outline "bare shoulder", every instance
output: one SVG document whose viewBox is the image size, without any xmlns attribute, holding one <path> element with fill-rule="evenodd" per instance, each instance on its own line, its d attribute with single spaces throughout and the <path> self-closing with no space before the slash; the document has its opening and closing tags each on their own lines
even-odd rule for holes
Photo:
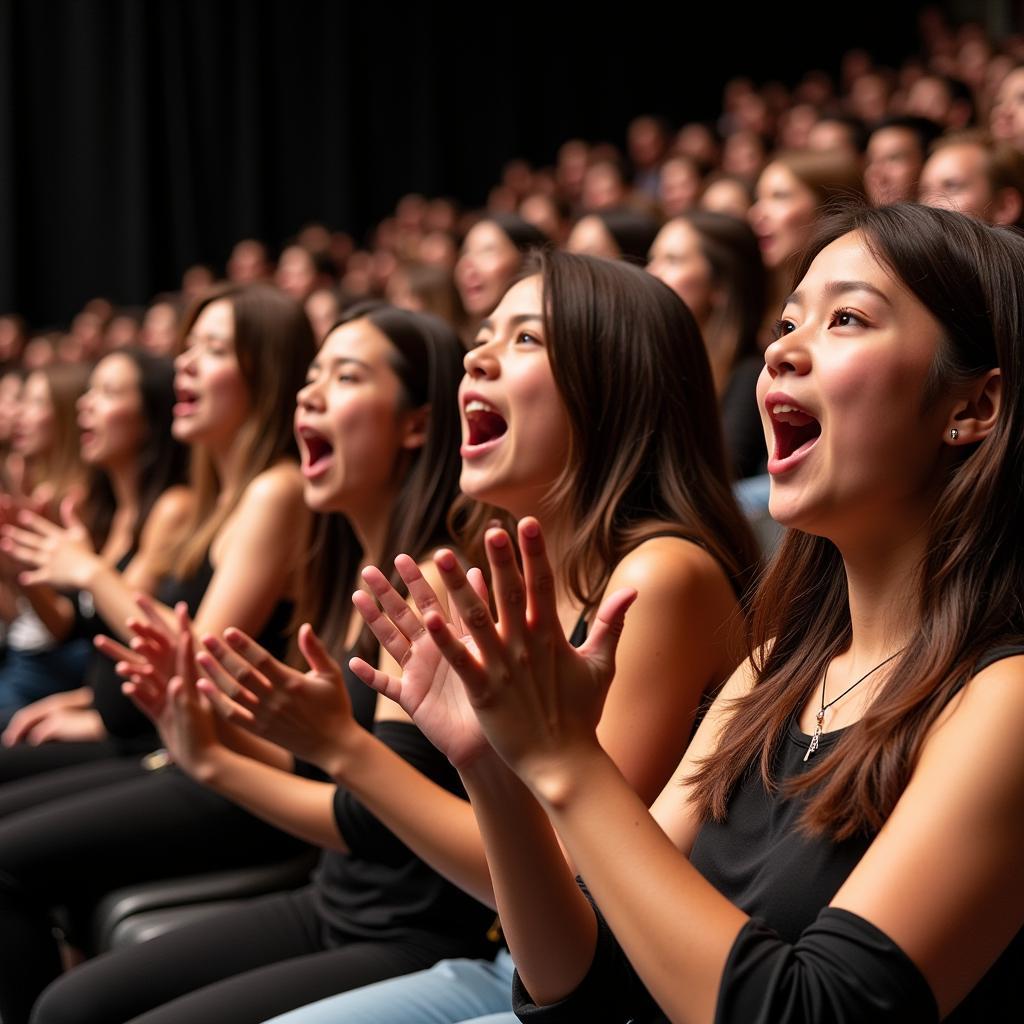
<svg viewBox="0 0 1024 1024">
<path fill-rule="evenodd" d="M 731 593 L 730 584 L 721 566 L 708 552 L 697 544 L 682 537 L 662 536 L 645 541 L 624 556 L 614 570 L 608 584 L 608 591 L 623 587 L 633 587 L 642 595 L 655 596 L 662 599 L 681 598 L 699 593 L 705 593 L 710 589 Z"/>
<path fill-rule="evenodd" d="M 180 527 L 192 511 L 194 504 L 194 495 L 190 488 L 183 485 L 167 488 L 154 502 L 147 521 L 147 528 L 151 523 L 154 529 L 160 533 Z"/>
<path fill-rule="evenodd" d="M 302 504 L 303 482 L 298 465 L 291 461 L 282 461 L 258 474 L 247 486 L 241 498 L 240 505 L 285 511 L 290 510 Z"/>
</svg>

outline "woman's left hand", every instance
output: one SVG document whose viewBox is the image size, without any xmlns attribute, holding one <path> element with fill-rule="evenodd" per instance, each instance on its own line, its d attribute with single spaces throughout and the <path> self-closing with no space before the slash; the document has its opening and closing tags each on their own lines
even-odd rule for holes
<svg viewBox="0 0 1024 1024">
<path fill-rule="evenodd" d="M 425 616 L 425 625 L 441 651 L 458 674 L 491 745 L 528 785 L 537 782 L 551 766 L 562 764 L 576 752 L 597 748 L 596 729 L 614 672 L 615 651 L 627 609 L 637 595 L 633 589 L 618 590 L 603 600 L 586 643 L 577 650 L 568 643 L 557 615 L 555 578 L 547 558 L 539 523 L 532 518 L 521 520 L 518 532 L 526 579 L 519 571 L 510 537 L 504 530 L 492 529 L 486 534 L 486 548 L 498 618 L 496 623 L 484 601 L 476 594 L 451 551 L 440 552 L 435 561 L 449 595 L 475 645 L 475 651 L 460 641 L 443 617 L 436 611 Z"/>
<path fill-rule="evenodd" d="M 18 582 L 24 586 L 45 584 L 58 588 L 88 589 L 91 575 L 99 560 L 93 548 L 89 532 L 77 515 L 72 498 L 65 498 L 60 507 L 61 525 L 55 524 L 37 512 L 24 508 L 17 515 L 17 525 L 9 524 L 3 526 L 0 548 L 19 562 L 31 568 L 18 574 Z"/>
</svg>

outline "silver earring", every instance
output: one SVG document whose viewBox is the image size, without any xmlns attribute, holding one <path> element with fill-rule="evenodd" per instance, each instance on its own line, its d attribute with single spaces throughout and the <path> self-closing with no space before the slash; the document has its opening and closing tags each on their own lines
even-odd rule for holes
<svg viewBox="0 0 1024 1024">
<path fill-rule="evenodd" d="M 949 433 L 951 441 L 955 441 L 959 438 L 959 433 L 958 429 L 954 427 L 950 429 Z"/>
</svg>

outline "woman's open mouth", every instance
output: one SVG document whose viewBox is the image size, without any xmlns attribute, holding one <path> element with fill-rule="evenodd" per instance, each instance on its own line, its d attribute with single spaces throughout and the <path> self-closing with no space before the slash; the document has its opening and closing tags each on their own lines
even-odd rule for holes
<svg viewBox="0 0 1024 1024">
<path fill-rule="evenodd" d="M 198 396 L 196 392 L 187 388 L 175 387 L 176 402 L 172 409 L 172 415 L 177 418 L 191 415 L 195 412 L 198 402 Z"/>
<path fill-rule="evenodd" d="M 768 462 L 768 472 L 773 475 L 785 472 L 795 467 L 816 444 L 821 435 L 821 423 L 809 413 L 788 401 L 777 400 L 769 395 L 765 403 L 771 420 L 774 438 L 774 450 Z"/>
<path fill-rule="evenodd" d="M 464 458 L 470 458 L 483 454 L 498 445 L 508 430 L 507 421 L 494 407 L 480 399 L 474 398 L 467 401 L 464 407 L 464 414 L 468 436 L 462 446 L 461 453 Z"/>
<path fill-rule="evenodd" d="M 305 479 L 310 480 L 320 477 L 330 469 L 333 459 L 333 445 L 322 435 L 307 427 L 301 427 L 297 431 L 301 454 L 301 471 Z"/>
</svg>

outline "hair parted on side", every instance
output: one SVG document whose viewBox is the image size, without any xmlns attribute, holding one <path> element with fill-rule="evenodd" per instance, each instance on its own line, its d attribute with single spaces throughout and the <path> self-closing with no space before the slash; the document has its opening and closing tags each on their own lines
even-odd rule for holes
<svg viewBox="0 0 1024 1024">
<path fill-rule="evenodd" d="M 201 312 L 214 301 L 229 300 L 234 312 L 234 351 L 250 395 L 250 413 L 233 444 L 245 455 L 233 493 L 223 497 L 211 455 L 202 443 L 193 446 L 189 479 L 196 496 L 193 509 L 181 531 L 168 547 L 168 561 L 161 568 L 186 578 L 198 569 L 219 529 L 236 507 L 244 491 L 254 478 L 286 457 L 297 459 L 297 448 L 293 433 L 295 400 L 317 348 L 310 323 L 301 305 L 271 284 L 226 284 L 205 294 L 189 311 L 181 325 L 182 337 L 186 339 Z"/>
<path fill-rule="evenodd" d="M 807 800 L 801 823 L 808 832 L 840 839 L 879 830 L 905 789 L 928 730 L 988 649 L 1024 638 L 1024 550 L 1018 529 L 1024 513 L 1024 391 L 1021 338 L 1024 333 L 1024 238 L 1012 230 L 992 228 L 959 213 L 908 204 L 838 213 L 825 222 L 803 258 L 794 280 L 801 280 L 815 257 L 833 240 L 860 231 L 874 257 L 941 323 L 942 340 L 925 389 L 925 403 L 997 366 L 1004 384 L 998 422 L 983 442 L 960 448 L 935 503 L 918 579 L 919 625 L 862 719 L 845 730 L 831 751 L 786 790 Z M 820 681 L 829 661 L 849 644 L 851 626 L 844 568 L 840 553 L 828 539 L 793 530 L 787 533 L 754 597 L 751 659 L 758 679 L 750 692 L 735 702 L 720 747 L 691 775 L 696 802 L 705 820 L 723 820 L 735 785 L 756 765 L 768 789 L 773 788 L 772 765 L 788 724 Z"/>
<path fill-rule="evenodd" d="M 704 344 L 691 313 L 673 291 L 643 270 L 628 263 L 541 249 L 528 260 L 520 277 L 541 276 L 545 337 L 554 380 L 567 410 L 571 426 L 569 453 L 564 471 L 545 500 L 548 508 L 569 509 L 575 529 L 562 566 L 572 593 L 588 612 L 598 604 L 616 565 L 632 549 L 669 526 L 710 552 L 743 595 L 758 561 L 758 551 L 746 521 L 735 502 L 729 483 L 716 398 Z M 461 532 L 468 550 L 491 518 L 509 519 L 489 506 L 471 508 Z"/>
<path fill-rule="evenodd" d="M 380 565 L 391 568 L 389 580 L 403 595 L 407 589 L 392 564 L 400 552 L 421 561 L 434 547 L 451 542 L 446 520 L 457 491 L 461 462 L 459 455 L 460 431 L 457 390 L 462 376 L 463 347 L 453 328 L 435 315 L 405 311 L 381 302 L 365 301 L 350 307 L 329 333 L 343 325 L 365 319 L 386 337 L 392 346 L 390 365 L 402 384 L 401 411 L 428 407 L 429 416 L 424 444 L 414 450 L 397 452 L 393 471 L 398 487 L 390 512 Z M 350 599 L 363 553 L 351 525 L 342 514 L 318 515 L 309 566 L 302 579 L 295 624 L 310 621 L 327 643 L 341 648 L 353 613 Z M 357 642 L 358 653 L 367 658 L 376 644 L 367 626 Z"/>
</svg>

